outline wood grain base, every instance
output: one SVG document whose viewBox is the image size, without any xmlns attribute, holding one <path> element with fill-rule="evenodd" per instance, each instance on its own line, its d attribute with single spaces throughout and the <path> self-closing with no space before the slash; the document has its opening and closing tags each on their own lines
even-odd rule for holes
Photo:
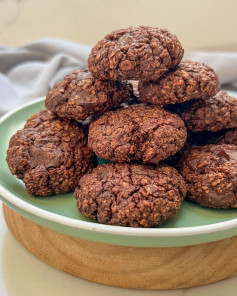
<svg viewBox="0 0 237 296">
<path fill-rule="evenodd" d="M 21 216 L 4 205 L 3 207 L 6 221 L 9 228 L 17 239 L 32 253 L 42 260 L 56 268 L 84 279 L 108 285 L 130 288 L 149 289 L 170 289 L 190 287 L 207 284 L 231 277 L 237 274 L 237 236 L 216 242 L 192 246 L 165 248 L 140 248 L 119 246 L 93 242 L 68 236 L 44 227 L 40 226 Z"/>
</svg>

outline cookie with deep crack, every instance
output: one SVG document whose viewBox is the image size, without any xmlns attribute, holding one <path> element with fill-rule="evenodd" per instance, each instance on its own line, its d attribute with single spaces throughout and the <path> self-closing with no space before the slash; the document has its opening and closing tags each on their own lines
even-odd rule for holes
<svg viewBox="0 0 237 296">
<path fill-rule="evenodd" d="M 186 140 L 187 133 L 184 123 L 180 117 L 157 106 L 146 106 L 142 104 L 129 106 L 128 108 L 114 111 L 109 111 L 90 124 L 88 139 L 88 146 L 95 152 L 98 157 L 117 162 L 141 161 L 145 163 L 157 163 L 178 152 L 183 146 Z"/>
<path fill-rule="evenodd" d="M 158 166 L 155 170 L 150 167 L 134 164 L 116 164 L 104 164 L 97 167 L 90 173 L 85 175 L 80 179 L 78 188 L 76 188 L 74 195 L 77 200 L 77 207 L 80 212 L 90 218 L 98 220 L 98 222 L 106 224 L 135 227 L 150 227 L 161 224 L 177 215 L 180 209 L 182 201 L 186 194 L 186 185 L 182 177 L 174 168 L 163 165 Z"/>
<path fill-rule="evenodd" d="M 125 80 L 139 80 L 144 81 L 155 80 L 157 79 L 170 69 L 175 67 L 181 61 L 184 51 L 177 37 L 169 32 L 165 29 L 155 28 L 147 26 L 142 26 L 138 27 L 131 27 L 115 31 L 105 36 L 103 40 L 99 41 L 92 50 L 88 60 L 89 69 L 95 78 L 103 79 L 124 81 Z"/>
</svg>

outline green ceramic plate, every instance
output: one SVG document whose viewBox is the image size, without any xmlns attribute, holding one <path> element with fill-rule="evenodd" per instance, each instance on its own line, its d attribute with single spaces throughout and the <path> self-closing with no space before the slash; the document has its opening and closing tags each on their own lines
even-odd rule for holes
<svg viewBox="0 0 237 296">
<path fill-rule="evenodd" d="M 208 242 L 226 238 L 232 236 L 237 235 L 237 210 L 218 210 L 203 208 L 195 204 L 188 201 L 184 201 L 180 212 L 176 218 L 157 228 L 143 229 L 103 225 L 89 219 L 78 212 L 76 206 L 76 202 L 71 193 L 44 198 L 37 198 L 30 195 L 26 191 L 23 183 L 10 173 L 5 159 L 9 140 L 12 135 L 18 130 L 22 128 L 27 118 L 36 112 L 44 108 L 44 102 L 42 98 L 36 101 L 10 113 L 1 118 L 0 123 L 0 133 L 1 137 L 0 146 L 0 193 L 2 201 L 14 210 L 32 221 L 44 226 L 72 236 L 100 242 L 122 245 L 142 247 L 149 247 L 178 246 L 196 244 Z"/>
</svg>

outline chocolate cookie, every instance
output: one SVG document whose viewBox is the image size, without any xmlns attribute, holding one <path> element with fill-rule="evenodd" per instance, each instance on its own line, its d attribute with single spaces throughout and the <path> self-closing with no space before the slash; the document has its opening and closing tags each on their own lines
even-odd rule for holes
<svg viewBox="0 0 237 296">
<path fill-rule="evenodd" d="M 123 102 L 129 100 L 132 96 L 132 86 L 126 83 L 122 83 L 115 81 L 103 81 L 94 78 L 88 70 L 78 70 L 66 76 L 62 82 L 56 83 L 46 96 L 46 103 L 45 101 L 46 108 L 52 111 L 62 118 L 81 120 L 85 120 L 88 116 L 92 116 L 98 113 L 102 113 L 110 109 L 119 105 Z"/>
<path fill-rule="evenodd" d="M 194 99 L 206 99 L 214 96 L 220 89 L 220 85 L 218 77 L 213 70 L 209 67 L 201 63 L 186 60 L 188 61 L 183 61 L 174 69 L 166 73 L 166 74 L 156 81 L 143 82 L 139 83 L 139 92 L 141 101 L 148 103 L 159 105 L 180 103 Z"/>
<path fill-rule="evenodd" d="M 96 78 L 103 79 L 124 81 L 125 80 L 139 80 L 143 81 L 156 80 L 162 75 L 170 69 L 175 67 L 181 60 L 184 52 L 180 43 L 176 36 L 170 33 L 165 29 L 154 28 L 147 26 L 141 26 L 139 27 L 131 27 L 115 31 L 109 34 L 102 40 L 98 42 L 92 50 L 88 60 L 89 69 Z"/>
<path fill-rule="evenodd" d="M 80 212 L 92 219 L 96 219 L 101 223 L 115 225 L 135 227 L 150 227 L 155 225 L 159 225 L 172 218 L 178 213 L 182 202 L 186 194 L 186 185 L 182 177 L 174 168 L 162 165 L 155 170 L 145 166 L 133 164 L 104 164 L 94 169 L 92 173 L 84 175 L 79 182 L 79 186 L 75 191 L 74 195 L 77 200 L 77 206 Z"/>
<path fill-rule="evenodd" d="M 188 198 L 203 206 L 215 208 L 237 208 L 237 146 L 224 144 L 220 145 L 212 144 L 201 147 L 196 147 L 188 151 L 186 151 L 181 161 L 181 173 L 187 183 L 188 193 Z"/>
<path fill-rule="evenodd" d="M 237 145 L 237 129 L 231 129 L 233 130 L 229 130 L 219 142 L 219 144 L 232 144 Z"/>
<path fill-rule="evenodd" d="M 57 118 L 49 111 L 43 110 L 31 117 L 27 122 L 24 128 L 11 137 L 7 154 L 7 161 L 11 172 L 24 182 L 28 192 L 33 195 L 40 196 L 46 196 L 54 194 L 65 193 L 74 189 L 82 175 L 95 166 L 96 161 L 93 152 L 87 146 L 87 140 L 82 131 L 75 122 L 64 121 Z"/>
<path fill-rule="evenodd" d="M 186 128 L 181 118 L 174 114 L 156 106 L 132 105 L 127 108 L 108 112 L 92 123 L 89 128 L 88 145 L 100 158 L 108 159 L 117 162 L 123 162 L 137 160 L 141 160 L 145 163 L 157 163 L 174 154 L 182 148 L 186 139 Z"/>
<path fill-rule="evenodd" d="M 196 100 L 181 104 L 179 108 L 178 114 L 182 117 L 188 129 L 194 132 L 198 132 L 206 130 L 213 132 L 228 128 L 237 128 L 237 99 L 230 96 L 224 91 L 219 91 L 217 95 L 212 98 L 205 100 Z"/>
</svg>

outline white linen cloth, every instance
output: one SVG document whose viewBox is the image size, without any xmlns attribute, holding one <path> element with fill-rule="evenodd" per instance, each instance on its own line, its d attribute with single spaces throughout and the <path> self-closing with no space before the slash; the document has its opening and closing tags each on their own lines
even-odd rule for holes
<svg viewBox="0 0 237 296">
<path fill-rule="evenodd" d="M 0 115 L 17 107 L 24 103 L 42 96 L 45 96 L 51 86 L 56 82 L 61 80 L 67 74 L 76 69 L 87 67 L 87 60 L 91 47 L 64 40 L 58 39 L 47 38 L 27 44 L 17 48 L 0 46 Z M 185 52 L 185 59 L 189 59 L 203 62 L 213 68 L 219 76 L 223 88 L 229 90 L 231 94 L 237 97 L 237 52 L 194 52 Z"/>
</svg>

